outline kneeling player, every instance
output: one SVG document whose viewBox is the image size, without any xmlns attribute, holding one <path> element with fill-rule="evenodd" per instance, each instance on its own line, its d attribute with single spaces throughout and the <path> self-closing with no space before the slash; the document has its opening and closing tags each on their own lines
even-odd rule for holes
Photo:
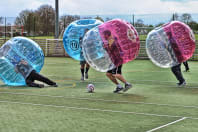
<svg viewBox="0 0 198 132">
<path fill-rule="evenodd" d="M 117 85 L 116 89 L 112 92 L 117 93 L 118 93 L 123 90 L 123 92 L 125 92 L 132 87 L 132 85 L 126 81 L 124 77 L 122 75 L 122 65 L 119 66 L 111 70 L 107 71 L 106 75 L 113 83 Z M 124 89 L 123 87 L 117 80 L 117 79 L 124 83 L 125 85 Z"/>
</svg>

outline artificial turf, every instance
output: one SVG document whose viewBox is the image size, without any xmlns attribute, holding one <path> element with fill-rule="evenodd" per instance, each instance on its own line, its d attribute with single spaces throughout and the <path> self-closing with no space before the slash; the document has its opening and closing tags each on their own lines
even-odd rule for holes
<svg viewBox="0 0 198 132">
<path fill-rule="evenodd" d="M 89 75 L 89 79 L 84 81 L 85 82 L 80 81 L 81 76 L 79 62 L 73 60 L 69 58 L 46 57 L 44 66 L 41 72 L 44 75 L 57 82 L 60 87 L 46 87 L 41 89 L 37 88 L 19 87 L 13 87 L 5 86 L 1 81 L 0 94 L 0 132 L 85 132 L 140 132 L 147 131 L 152 129 L 169 123 L 187 116 L 185 120 L 179 122 L 158 130 L 160 132 L 198 132 L 197 122 L 198 124 L 198 103 L 198 84 L 197 80 L 198 72 L 198 62 L 194 61 L 189 62 L 190 68 L 190 72 L 182 72 L 188 85 L 184 88 L 178 88 L 176 85 L 177 81 L 169 69 L 163 69 L 155 66 L 148 60 L 135 60 L 124 65 L 123 68 L 123 75 L 129 82 L 133 84 L 133 88 L 125 93 L 115 94 L 111 91 L 115 90 L 115 85 L 108 80 L 104 73 L 102 73 L 90 68 Z M 86 86 L 90 83 L 95 84 L 95 93 L 87 93 Z M 183 66 L 181 70 L 185 70 Z"/>
</svg>

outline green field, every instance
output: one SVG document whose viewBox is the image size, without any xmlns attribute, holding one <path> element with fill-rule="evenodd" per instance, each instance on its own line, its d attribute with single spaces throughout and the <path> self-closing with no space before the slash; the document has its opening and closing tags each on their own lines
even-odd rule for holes
<svg viewBox="0 0 198 132">
<path fill-rule="evenodd" d="M 184 88 L 178 88 L 176 85 L 177 81 L 169 69 L 165 69 L 159 68 L 154 65 L 148 60 L 138 60 L 128 63 L 123 66 L 123 74 L 127 80 L 133 84 L 133 88 L 125 93 L 115 94 L 112 91 L 116 88 L 107 78 L 104 73 L 98 72 L 91 68 L 89 74 L 89 79 L 83 82 L 80 81 L 80 75 L 79 62 L 73 60 L 68 58 L 53 58 L 46 58 L 44 67 L 41 73 L 57 82 L 60 87 L 46 87 L 41 89 L 22 87 L 10 87 L 6 86 L 1 83 L 0 92 L 0 132 L 144 132 L 158 127 L 182 119 L 176 123 L 157 130 L 159 132 L 197 132 L 198 130 L 197 123 L 198 125 L 198 84 L 197 80 L 198 72 L 198 62 L 193 61 L 189 62 L 190 68 L 190 72 L 183 72 L 187 82 L 187 86 Z M 92 82 L 95 86 L 95 93 L 86 93 L 86 85 Z"/>
</svg>

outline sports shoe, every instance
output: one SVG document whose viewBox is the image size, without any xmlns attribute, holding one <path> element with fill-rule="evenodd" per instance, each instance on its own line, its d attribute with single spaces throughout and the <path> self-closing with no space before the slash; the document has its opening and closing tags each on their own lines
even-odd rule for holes
<svg viewBox="0 0 198 132">
<path fill-rule="evenodd" d="M 88 73 L 85 73 L 85 78 L 88 79 Z"/>
<path fill-rule="evenodd" d="M 176 86 L 181 87 L 185 87 L 186 86 L 186 82 L 184 81 L 176 84 L 178 85 Z"/>
<path fill-rule="evenodd" d="M 131 87 L 132 89 L 132 84 L 128 83 L 126 84 L 125 85 L 125 89 L 124 87 L 123 92 L 125 92 L 129 90 Z"/>
<path fill-rule="evenodd" d="M 124 89 L 123 87 L 116 87 L 116 89 L 112 92 L 117 93 L 118 93 Z"/>
<path fill-rule="evenodd" d="M 56 83 L 50 86 L 57 87 L 58 87 L 58 86 Z"/>
<path fill-rule="evenodd" d="M 81 81 L 84 81 L 84 76 L 81 76 Z"/>
<path fill-rule="evenodd" d="M 42 84 L 37 85 L 40 87 L 38 88 L 44 88 L 44 85 Z"/>
</svg>

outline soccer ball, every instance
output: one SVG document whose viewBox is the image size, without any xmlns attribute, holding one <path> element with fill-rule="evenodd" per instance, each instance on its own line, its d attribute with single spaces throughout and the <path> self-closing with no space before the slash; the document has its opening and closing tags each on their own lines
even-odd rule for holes
<svg viewBox="0 0 198 132">
<path fill-rule="evenodd" d="M 89 93 L 93 93 L 94 91 L 95 86 L 92 84 L 88 84 L 87 86 L 87 90 Z"/>
</svg>

